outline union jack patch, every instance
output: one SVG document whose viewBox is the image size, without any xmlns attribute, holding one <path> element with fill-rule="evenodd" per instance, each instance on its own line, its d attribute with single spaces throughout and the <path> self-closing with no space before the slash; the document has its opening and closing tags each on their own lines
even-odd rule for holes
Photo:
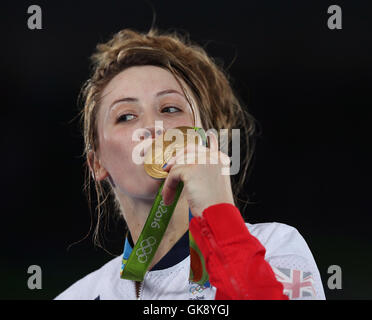
<svg viewBox="0 0 372 320">
<path fill-rule="evenodd" d="M 289 299 L 308 298 L 313 299 L 316 295 L 314 287 L 314 280 L 311 272 L 305 272 L 300 270 L 272 267 L 276 277 L 276 279 L 282 283 L 284 288 L 283 293 L 287 295 Z"/>
</svg>

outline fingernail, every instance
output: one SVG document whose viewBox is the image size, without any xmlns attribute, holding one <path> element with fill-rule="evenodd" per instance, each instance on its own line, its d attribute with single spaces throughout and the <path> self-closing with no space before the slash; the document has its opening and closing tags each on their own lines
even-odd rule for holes
<svg viewBox="0 0 372 320">
<path fill-rule="evenodd" d="M 165 169 L 167 167 L 167 163 L 165 163 L 162 167 L 162 169 Z"/>
</svg>

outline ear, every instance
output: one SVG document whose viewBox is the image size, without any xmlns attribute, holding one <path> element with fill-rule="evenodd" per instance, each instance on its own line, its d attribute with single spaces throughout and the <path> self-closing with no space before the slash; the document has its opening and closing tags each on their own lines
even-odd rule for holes
<svg viewBox="0 0 372 320">
<path fill-rule="evenodd" d="M 94 151 L 92 151 L 92 150 L 88 152 L 87 162 L 93 177 L 97 181 L 101 181 L 107 178 L 109 175 L 108 171 L 104 168 L 101 162 Z"/>
</svg>

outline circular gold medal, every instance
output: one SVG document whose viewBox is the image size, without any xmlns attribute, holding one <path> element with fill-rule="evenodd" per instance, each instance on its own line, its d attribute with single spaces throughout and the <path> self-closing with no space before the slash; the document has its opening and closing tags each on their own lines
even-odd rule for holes
<svg viewBox="0 0 372 320">
<path fill-rule="evenodd" d="M 183 150 L 187 145 L 187 143 L 190 138 L 190 134 L 194 132 L 198 138 L 199 144 L 202 139 L 193 127 L 182 126 L 180 127 L 169 129 L 164 133 L 156 138 L 153 142 L 150 149 L 149 149 L 144 158 L 144 168 L 147 174 L 154 178 L 159 179 L 165 179 L 168 173 L 162 169 L 164 165 L 174 156 L 179 152 Z"/>
</svg>

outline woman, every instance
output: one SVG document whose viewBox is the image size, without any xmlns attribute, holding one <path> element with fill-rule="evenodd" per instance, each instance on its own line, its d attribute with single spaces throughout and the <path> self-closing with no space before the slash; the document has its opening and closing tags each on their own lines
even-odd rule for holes
<svg viewBox="0 0 372 320">
<path fill-rule="evenodd" d="M 254 119 L 242 107 L 233 92 L 226 75 L 201 48 L 176 34 L 162 34 L 152 28 L 146 35 L 127 29 L 119 32 L 108 43 L 97 45 L 97 51 L 92 57 L 94 63 L 93 74 L 83 89 L 84 107 L 81 113 L 84 125 L 85 151 L 89 173 L 94 180 L 99 201 L 108 194 L 113 195 L 117 208 L 129 228 L 124 252 L 131 251 L 138 239 L 148 216 L 161 182 L 149 176 L 143 166 L 133 161 L 133 153 L 143 140 L 152 141 L 166 130 L 183 126 L 217 130 L 239 128 L 244 132 L 243 139 L 247 144 L 248 152 L 243 162 L 240 183 L 232 186 L 229 175 L 222 175 L 221 171 L 227 158 L 218 148 L 217 138 L 211 135 L 209 148 L 198 146 L 195 152 L 204 152 L 212 159 L 217 159 L 217 164 L 183 164 L 178 162 L 180 155 L 172 158 L 163 168 L 167 173 L 162 193 L 165 205 L 172 204 L 177 186 L 181 181 L 184 187 L 168 227 L 142 282 L 138 282 L 120 278 L 119 273 L 122 260 L 119 256 L 76 283 L 55 299 L 289 299 L 324 299 L 324 294 L 318 270 L 311 253 L 304 240 L 296 229 L 280 223 L 245 224 L 236 205 L 236 198 L 245 176 L 253 150 Z M 204 257 L 209 280 L 199 286 L 189 280 L 190 264 L 188 237 L 189 229 Z M 102 214 L 100 201 L 97 214 Z M 193 216 L 189 227 L 189 212 Z M 185 148 L 184 153 L 193 153 Z"/>
</svg>

